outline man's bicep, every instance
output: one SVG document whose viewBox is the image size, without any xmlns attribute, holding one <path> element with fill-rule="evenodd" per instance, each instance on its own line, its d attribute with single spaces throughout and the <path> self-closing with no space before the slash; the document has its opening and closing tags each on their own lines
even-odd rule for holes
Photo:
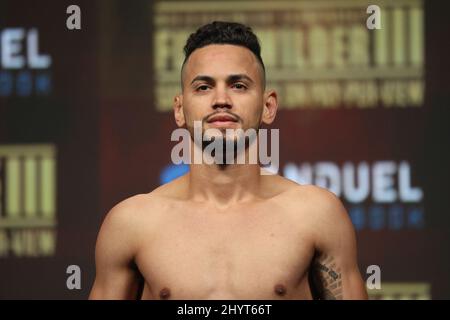
<svg viewBox="0 0 450 320">
<path fill-rule="evenodd" d="M 128 269 L 118 268 L 120 269 L 97 272 L 96 278 L 92 287 L 89 297 L 89 299 L 102 299 L 100 300 L 112 299 L 116 300 L 121 299 L 136 299 L 140 298 L 140 293 L 142 289 L 143 280 L 138 273 Z"/>
<path fill-rule="evenodd" d="M 108 215 L 102 225 L 98 236 L 95 250 L 96 270 L 96 276 L 89 298 L 92 299 L 135 299 L 138 293 L 140 278 L 138 270 L 134 263 L 135 249 L 131 235 L 129 222 L 124 219 L 124 213 L 114 212 L 114 208 Z"/>
<path fill-rule="evenodd" d="M 349 299 L 367 299 L 367 293 L 362 279 L 356 263 L 344 263 L 338 253 L 335 258 L 332 254 L 323 253 L 314 260 L 310 273 L 310 277 L 309 279 L 313 296 L 316 299 L 334 300 Z"/>
<path fill-rule="evenodd" d="M 312 294 L 314 299 L 335 300 L 343 299 L 343 291 L 342 274 L 341 269 L 335 261 L 334 257 L 322 253 L 317 257 L 315 257 L 309 274 L 309 278 Z"/>
<path fill-rule="evenodd" d="M 339 199 L 333 195 L 329 195 L 328 204 L 324 209 L 326 211 L 323 217 L 320 234 L 317 237 L 317 242 L 316 247 L 317 253 L 313 262 L 313 269 L 311 274 L 312 280 L 319 289 L 317 290 L 324 299 L 367 299 L 367 293 L 358 267 L 356 235 L 353 225 L 344 207 Z"/>
</svg>

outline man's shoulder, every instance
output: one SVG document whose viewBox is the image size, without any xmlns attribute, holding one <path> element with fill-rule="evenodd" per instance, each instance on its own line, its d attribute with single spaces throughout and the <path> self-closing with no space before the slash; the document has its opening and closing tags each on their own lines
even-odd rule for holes
<svg viewBox="0 0 450 320">
<path fill-rule="evenodd" d="M 325 188 L 314 185 L 299 184 L 295 183 L 288 186 L 290 187 L 283 194 L 283 201 L 286 201 L 290 207 L 294 209 L 298 208 L 302 208 L 301 212 L 305 212 L 309 215 L 321 220 L 325 219 L 330 220 L 341 220 L 348 217 L 346 210 L 341 200 L 333 193 Z"/>
<path fill-rule="evenodd" d="M 332 192 L 324 188 L 313 185 L 297 185 L 292 187 L 284 194 L 283 205 L 286 209 L 293 224 L 297 226 L 303 232 L 305 228 L 311 231 L 316 244 L 327 243 L 353 236 L 354 232 L 354 228 L 350 218 L 341 200 Z"/>
<path fill-rule="evenodd" d="M 314 185 L 302 184 L 297 184 L 291 187 L 288 195 L 294 199 L 292 200 L 305 201 L 311 203 L 315 205 L 336 206 L 340 203 L 340 199 L 332 192 L 325 188 Z"/>
<path fill-rule="evenodd" d="M 307 200 L 308 202 L 312 201 L 316 201 L 323 202 L 331 204 L 337 200 L 340 201 L 333 193 L 326 189 L 315 185 L 307 184 L 300 184 L 296 182 L 286 178 L 279 175 L 273 175 L 270 183 L 279 185 L 282 190 L 284 195 L 292 199 L 292 201 L 303 201 Z"/>
<path fill-rule="evenodd" d="M 175 179 L 175 180 L 166 184 L 162 185 L 147 193 L 139 194 L 126 198 L 118 203 L 109 211 L 107 216 L 116 220 L 125 219 L 151 218 L 159 213 L 166 211 L 165 209 L 170 206 L 177 197 L 177 195 L 180 184 L 180 179 Z"/>
<path fill-rule="evenodd" d="M 108 215 L 115 215 L 119 216 L 124 215 L 137 215 L 143 208 L 158 204 L 157 196 L 151 192 L 150 193 L 133 195 L 121 201 L 112 207 Z"/>
</svg>

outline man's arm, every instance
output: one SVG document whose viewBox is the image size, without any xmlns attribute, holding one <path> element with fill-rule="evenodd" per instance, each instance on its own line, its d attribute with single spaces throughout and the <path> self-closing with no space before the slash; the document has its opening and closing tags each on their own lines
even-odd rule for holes
<svg viewBox="0 0 450 320">
<path fill-rule="evenodd" d="M 324 299 L 367 299 L 368 297 L 364 282 L 360 273 L 357 262 L 357 248 L 355 231 L 346 210 L 339 199 L 332 193 L 323 189 L 316 189 L 320 195 L 320 202 L 316 203 L 318 219 L 317 231 L 315 244 L 316 252 L 310 272 L 310 281 L 315 298 Z"/>
<path fill-rule="evenodd" d="M 106 217 L 101 227 L 97 240 L 95 253 L 96 267 L 96 277 L 88 299 L 134 299 L 138 298 L 141 277 L 134 263 L 134 259 L 136 251 L 135 237 L 133 237 L 133 214 L 125 204 L 119 204 L 110 211 Z"/>
</svg>

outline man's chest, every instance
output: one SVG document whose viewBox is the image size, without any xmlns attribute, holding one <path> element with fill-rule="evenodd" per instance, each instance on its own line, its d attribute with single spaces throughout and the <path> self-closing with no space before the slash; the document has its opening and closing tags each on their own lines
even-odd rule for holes
<svg viewBox="0 0 450 320">
<path fill-rule="evenodd" d="M 170 288 L 172 298 L 207 297 L 249 297 L 274 298 L 278 295 L 294 294 L 305 281 L 305 276 L 314 253 L 313 242 L 307 228 L 301 228 L 286 215 L 266 210 L 243 212 L 233 212 L 220 215 L 203 212 L 196 214 L 188 209 L 183 213 L 170 215 L 158 225 L 157 233 L 148 243 L 144 238 L 137 256 L 137 263 L 153 294 L 157 293 L 164 288 Z"/>
</svg>

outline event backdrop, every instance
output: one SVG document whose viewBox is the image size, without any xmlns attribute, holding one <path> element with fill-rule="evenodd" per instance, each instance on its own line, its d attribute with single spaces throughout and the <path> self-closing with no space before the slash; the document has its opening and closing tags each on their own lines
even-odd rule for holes
<svg viewBox="0 0 450 320">
<path fill-rule="evenodd" d="M 171 109 L 173 96 L 179 92 L 180 67 L 183 57 L 182 49 L 188 35 L 202 24 L 216 20 L 238 21 L 250 25 L 259 37 L 267 70 L 268 86 L 277 90 L 280 98 L 280 110 L 272 127 L 280 130 L 280 164 L 278 173 L 301 184 L 314 184 L 327 188 L 341 198 L 357 231 L 359 264 L 364 279 L 369 278 L 368 267 L 375 264 L 381 271 L 381 289 L 370 289 L 371 299 L 450 299 L 450 276 L 449 131 L 450 81 L 448 76 L 450 51 L 448 9 L 442 1 L 401 0 L 391 1 L 336 0 L 152 1 L 135 0 L 63 1 L 0 0 L 0 299 L 87 299 L 94 277 L 94 250 L 97 233 L 104 216 L 115 204 L 132 195 L 148 192 L 188 170 L 187 166 L 171 164 L 170 152 L 175 143 L 170 141 L 171 132 L 176 128 Z M 366 22 L 370 15 L 366 11 L 369 4 L 381 7 L 381 29 L 368 30 Z M 79 266 L 81 273 L 81 289 L 67 288 L 68 266 Z M 74 11 L 67 10 L 71 4 L 79 7 L 81 29 L 69 29 L 66 22 Z"/>
</svg>

